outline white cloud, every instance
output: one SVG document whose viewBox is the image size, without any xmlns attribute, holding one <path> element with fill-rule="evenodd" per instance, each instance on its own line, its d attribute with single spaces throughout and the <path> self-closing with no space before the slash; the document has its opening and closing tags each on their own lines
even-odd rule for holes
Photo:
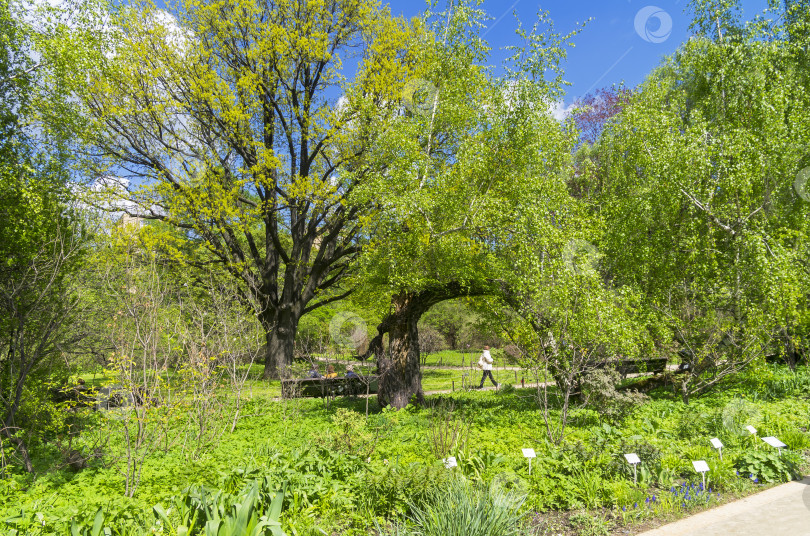
<svg viewBox="0 0 810 536">
<path fill-rule="evenodd" d="M 551 113 L 554 118 L 561 122 L 567 119 L 571 114 L 576 107 L 576 102 L 572 103 L 566 106 L 564 101 L 558 101 L 551 104 L 549 108 Z"/>
<path fill-rule="evenodd" d="M 127 179 L 108 175 L 98 179 L 90 185 L 86 185 L 75 183 L 72 186 L 73 193 L 80 199 L 79 205 L 82 210 L 100 220 L 111 223 L 122 219 L 127 212 L 136 214 L 140 211 L 138 205 L 129 199 L 129 187 L 130 181 Z"/>
<path fill-rule="evenodd" d="M 46 35 L 51 34 L 58 28 L 67 28 L 73 30 L 83 29 L 99 32 L 106 32 L 110 31 L 109 16 L 102 5 L 94 0 L 81 0 L 77 2 L 69 2 L 65 0 L 19 0 L 12 3 L 11 8 L 19 21 L 29 25 L 37 31 Z"/>
<path fill-rule="evenodd" d="M 158 9 L 150 14 L 156 25 L 163 27 L 166 31 L 166 42 L 184 57 L 186 55 L 193 40 L 194 34 L 189 30 L 180 26 L 175 16 L 164 10 Z"/>
</svg>

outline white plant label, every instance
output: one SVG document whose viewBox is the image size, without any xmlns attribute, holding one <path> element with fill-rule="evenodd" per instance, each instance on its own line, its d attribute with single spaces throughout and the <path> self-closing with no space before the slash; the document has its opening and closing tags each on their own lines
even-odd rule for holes
<svg viewBox="0 0 810 536">
<path fill-rule="evenodd" d="M 536 458 L 536 454 L 533 448 L 523 448 L 522 451 L 524 457 L 529 458 Z"/>
<path fill-rule="evenodd" d="M 693 465 L 696 472 L 701 473 L 707 472 L 710 470 L 708 465 L 706 461 L 700 460 L 696 461 L 692 461 Z"/>
<path fill-rule="evenodd" d="M 448 469 L 452 468 L 457 467 L 457 463 L 456 458 L 452 456 L 442 460 L 446 469 L 447 467 Z"/>
<path fill-rule="evenodd" d="M 640 458 L 635 453 L 632 453 L 628 454 L 624 454 L 624 456 L 629 464 L 636 464 L 640 463 Z"/>
<path fill-rule="evenodd" d="M 786 447 L 786 445 L 775 437 L 771 436 L 767 437 L 763 437 L 762 440 L 769 445 L 774 447 L 777 448 L 782 448 Z"/>
<path fill-rule="evenodd" d="M 718 439 L 720 438 L 714 438 L 710 440 L 713 447 L 717 449 L 721 449 L 723 446 L 722 442 Z"/>
<path fill-rule="evenodd" d="M 750 425 L 747 425 L 746 428 L 752 435 L 756 435 L 757 433 L 757 429 Z"/>
</svg>

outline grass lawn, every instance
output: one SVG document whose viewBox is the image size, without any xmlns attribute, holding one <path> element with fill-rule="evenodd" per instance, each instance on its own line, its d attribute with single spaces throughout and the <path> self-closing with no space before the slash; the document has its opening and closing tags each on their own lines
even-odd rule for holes
<svg viewBox="0 0 810 536">
<path fill-rule="evenodd" d="M 477 385 L 481 378 L 481 371 L 476 368 L 449 367 L 443 364 L 444 369 L 425 368 L 422 372 L 423 378 L 422 383 L 424 391 L 461 390 L 463 383 Z M 280 380 L 262 380 L 264 367 L 260 364 L 252 364 L 249 371 L 247 365 L 239 367 L 241 373 L 249 372 L 244 387 L 244 396 L 251 398 L 275 398 L 281 396 Z M 345 375 L 347 363 L 353 364 L 355 371 L 364 376 L 375 373 L 376 365 L 371 360 L 360 364 L 350 360 L 335 360 L 318 363 L 320 372 L 325 373 L 327 364 L 331 364 L 340 377 Z M 117 384 L 115 374 L 91 372 L 80 375 L 89 387 L 101 387 Z M 496 366 L 492 373 L 498 383 L 512 383 L 518 385 L 524 374 L 518 371 L 500 369 Z M 306 377 L 310 364 L 298 361 L 293 367 L 293 377 Z M 165 380 L 171 382 L 178 376 L 175 371 L 170 370 L 165 373 Z M 440 363 L 441 359 L 434 359 L 435 354 L 431 354 L 429 362 Z M 455 358 L 457 354 L 449 354 Z M 526 377 L 527 382 L 533 381 Z M 491 385 L 488 379 L 486 385 Z"/>
</svg>

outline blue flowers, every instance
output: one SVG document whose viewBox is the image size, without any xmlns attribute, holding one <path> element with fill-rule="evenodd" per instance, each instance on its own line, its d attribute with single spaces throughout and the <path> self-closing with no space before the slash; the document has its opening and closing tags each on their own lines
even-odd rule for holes
<svg viewBox="0 0 810 536">
<path fill-rule="evenodd" d="M 656 504 L 660 504 L 663 508 L 672 507 L 688 510 L 696 506 L 706 506 L 712 501 L 719 501 L 720 493 L 715 493 L 712 487 L 705 486 L 701 483 L 684 483 L 679 486 L 673 486 L 660 497 L 657 495 L 650 495 L 644 498 L 644 503 L 639 508 L 639 502 L 634 502 L 632 506 L 622 506 L 622 512 L 644 511 L 653 508 Z"/>
<path fill-rule="evenodd" d="M 684 483 L 679 487 L 672 487 L 670 491 L 676 500 L 680 499 L 681 508 L 687 509 L 692 506 L 699 505 L 707 505 L 712 498 L 712 488 L 710 487 L 707 489 L 702 482 L 695 484 Z M 719 493 L 716 497 L 719 498 Z"/>
</svg>

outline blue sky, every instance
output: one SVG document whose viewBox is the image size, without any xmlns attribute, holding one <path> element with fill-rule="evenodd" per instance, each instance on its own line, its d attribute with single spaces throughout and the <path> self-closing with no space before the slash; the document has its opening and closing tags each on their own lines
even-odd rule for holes
<svg viewBox="0 0 810 536">
<path fill-rule="evenodd" d="M 505 55 L 500 49 L 511 44 L 519 44 L 515 32 L 517 24 L 513 11 L 527 28 L 535 21 L 538 10 L 548 11 L 558 32 L 567 33 L 585 20 L 592 19 L 575 39 L 575 48 L 569 50 L 567 62 L 564 66 L 567 81 L 573 84 L 566 89 L 565 105 L 569 105 L 576 99 L 595 89 L 624 81 L 629 86 L 636 86 L 666 56 L 671 54 L 687 39 L 690 15 L 685 12 L 689 0 L 555 0 L 539 3 L 535 0 L 484 0 L 482 7 L 494 18 L 489 24 L 485 38 L 493 49 L 493 64 L 497 64 Z M 423 12 L 425 5 L 421 0 L 388 0 L 392 12 L 410 18 Z M 767 7 L 766 0 L 743 0 L 744 18 L 751 19 Z M 639 12 L 639 31 L 636 30 L 636 19 Z"/>
</svg>

